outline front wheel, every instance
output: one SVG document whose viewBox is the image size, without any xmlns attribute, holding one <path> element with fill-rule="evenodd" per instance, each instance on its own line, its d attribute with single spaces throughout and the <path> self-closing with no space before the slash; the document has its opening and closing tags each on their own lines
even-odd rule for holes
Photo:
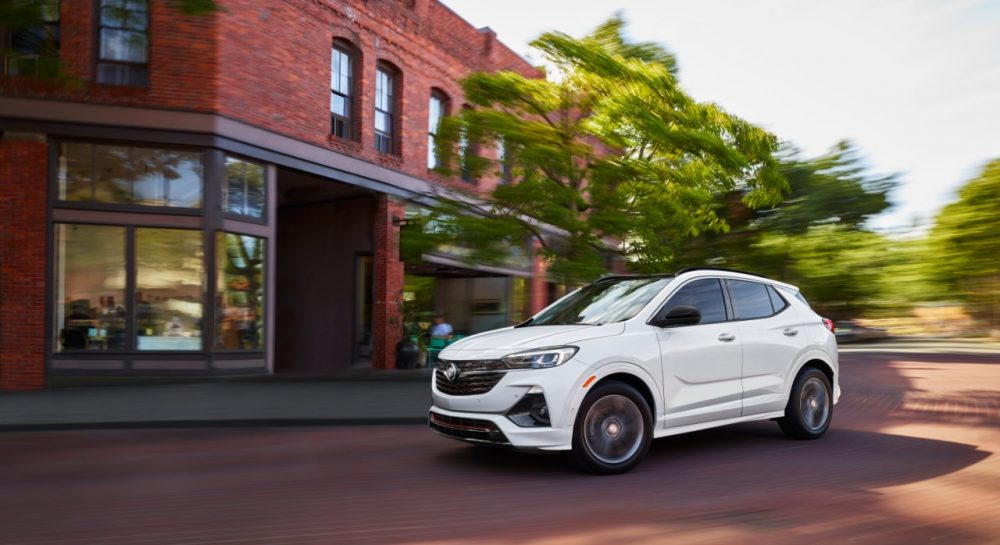
<svg viewBox="0 0 1000 545">
<path fill-rule="evenodd" d="M 832 390 L 829 380 L 823 372 L 814 368 L 806 368 L 796 377 L 783 418 L 778 419 L 778 423 L 784 433 L 790 437 L 802 439 L 816 439 L 823 435 L 829 427 L 833 415 Z"/>
<path fill-rule="evenodd" d="M 650 407 L 638 390 L 628 384 L 613 381 L 597 385 L 586 397 L 577 414 L 574 428 L 572 454 L 575 462 L 585 470 L 602 474 L 610 474 L 628 471 L 638 463 L 648 450 L 652 436 L 652 417 Z"/>
</svg>

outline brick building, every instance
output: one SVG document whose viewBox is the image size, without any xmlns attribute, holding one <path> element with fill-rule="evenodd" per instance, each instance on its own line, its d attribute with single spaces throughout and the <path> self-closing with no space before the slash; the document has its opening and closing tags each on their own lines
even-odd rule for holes
<svg viewBox="0 0 1000 545">
<path fill-rule="evenodd" d="M 535 75 L 534 69 L 500 42 L 488 28 L 476 29 L 436 0 L 220 0 L 223 10 L 209 15 L 181 15 L 169 0 L 40 0 L 43 20 L 33 28 L 0 29 L 0 48 L 4 49 L 0 94 L 0 389 L 41 388 L 48 376 L 108 374 L 212 374 L 285 372 L 321 373 L 353 365 L 394 368 L 394 347 L 402 335 L 404 286 L 409 276 L 433 280 L 432 303 L 468 332 L 510 323 L 541 307 L 553 295 L 530 251 L 514 253 L 509 267 L 474 268 L 442 252 L 409 264 L 399 261 L 399 230 L 407 215 L 407 199 L 438 183 L 483 192 L 502 182 L 500 171 L 471 181 L 437 175 L 431 146 L 438 117 L 464 105 L 458 80 L 473 70 L 512 70 Z M 480 149 L 482 156 L 496 158 L 498 150 Z"/>
</svg>

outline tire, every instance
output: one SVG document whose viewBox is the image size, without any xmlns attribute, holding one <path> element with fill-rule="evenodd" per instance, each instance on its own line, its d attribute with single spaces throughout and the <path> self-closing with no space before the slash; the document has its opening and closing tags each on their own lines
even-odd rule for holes
<svg viewBox="0 0 1000 545">
<path fill-rule="evenodd" d="M 612 474 L 625 472 L 636 466 L 649 449 L 652 437 L 653 419 L 649 405 L 637 389 L 625 383 L 611 381 L 597 385 L 585 398 L 577 414 L 573 431 L 572 456 L 577 465 L 587 471 L 599 474 Z"/>
<path fill-rule="evenodd" d="M 778 423 L 783 432 L 790 437 L 800 439 L 816 439 L 822 436 L 828 429 L 832 420 L 834 406 L 831 385 L 826 375 L 818 369 L 809 367 L 803 369 L 796 378 L 785 410 L 785 416 L 778 419 Z"/>
</svg>

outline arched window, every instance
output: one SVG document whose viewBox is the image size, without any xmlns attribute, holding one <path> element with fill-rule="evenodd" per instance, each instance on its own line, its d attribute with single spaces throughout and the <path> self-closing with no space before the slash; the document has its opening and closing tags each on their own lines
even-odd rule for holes
<svg viewBox="0 0 1000 545">
<path fill-rule="evenodd" d="M 449 105 L 449 99 L 444 93 L 437 89 L 432 89 L 428 109 L 428 139 L 427 144 L 428 148 L 427 165 L 429 169 L 437 168 L 440 164 L 440 154 L 436 148 L 437 137 L 440 124 L 443 117 L 448 115 Z"/>
<path fill-rule="evenodd" d="M 331 94 L 330 101 L 331 123 L 331 133 L 339 138 L 351 139 L 355 137 L 354 129 L 352 121 L 354 117 L 354 78 L 357 62 L 357 56 L 352 47 L 346 43 L 338 40 L 333 43 L 331 59 Z"/>
<path fill-rule="evenodd" d="M 379 62 L 376 71 L 375 102 L 375 117 L 374 121 L 375 137 L 375 148 L 382 153 L 395 154 L 399 153 L 397 141 L 398 98 L 399 72 L 390 64 L 383 62 Z"/>
</svg>

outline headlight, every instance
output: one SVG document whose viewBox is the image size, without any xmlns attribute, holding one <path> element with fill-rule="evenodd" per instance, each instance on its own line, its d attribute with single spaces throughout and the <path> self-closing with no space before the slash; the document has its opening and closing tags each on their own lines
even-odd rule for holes
<svg viewBox="0 0 1000 545">
<path fill-rule="evenodd" d="M 516 369 L 538 369 L 554 367 L 566 362 L 578 351 L 578 347 L 568 346 L 562 347 L 554 347 L 516 353 L 503 357 L 502 360 L 509 368 Z"/>
</svg>

